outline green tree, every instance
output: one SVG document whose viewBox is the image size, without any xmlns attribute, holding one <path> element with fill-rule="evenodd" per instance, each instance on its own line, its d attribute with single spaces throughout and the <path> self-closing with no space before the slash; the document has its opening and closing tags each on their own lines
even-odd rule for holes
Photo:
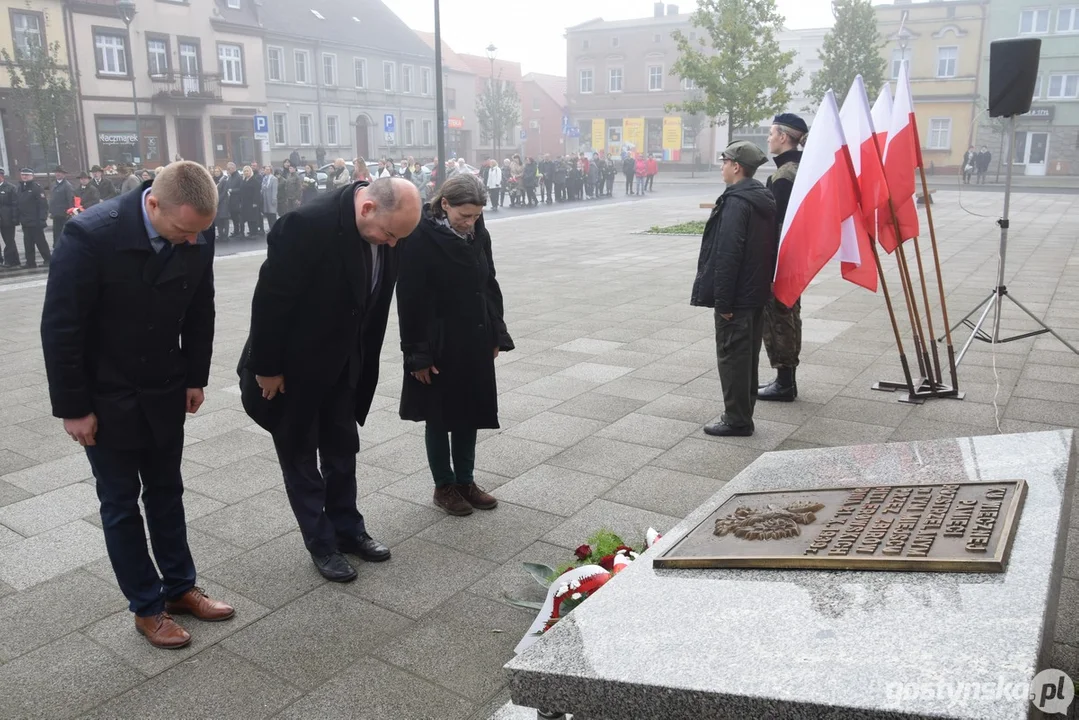
<svg viewBox="0 0 1079 720">
<path fill-rule="evenodd" d="M 790 89 L 804 72 L 799 68 L 789 70 L 795 56 L 795 51 L 781 52 L 775 33 L 782 30 L 783 17 L 779 14 L 774 0 L 700 0 L 697 11 L 692 16 L 691 23 L 704 33 L 695 43 L 679 30 L 672 33 L 681 54 L 670 70 L 672 75 L 692 82 L 699 92 L 698 96 L 668 107 L 668 111 L 703 114 L 714 125 L 728 124 L 728 141 L 736 128 L 751 126 L 784 110 L 791 100 Z"/>
<path fill-rule="evenodd" d="M 871 103 L 885 81 L 886 62 L 880 52 L 884 45 L 879 33 L 875 14 L 870 0 L 833 0 L 832 8 L 836 23 L 825 37 L 818 55 L 823 64 L 822 69 L 813 75 L 808 95 L 814 104 L 819 104 L 829 88 L 835 92 L 837 102 L 841 105 L 856 75 L 861 74 Z"/>
<path fill-rule="evenodd" d="M 75 99 L 66 67 L 59 61 L 60 47 L 58 42 L 54 42 L 46 48 L 32 46 L 24 50 L 17 48 L 13 59 L 6 49 L 0 49 L 0 55 L 7 68 L 12 89 L 24 95 L 28 101 L 25 114 L 27 124 L 31 129 L 35 138 L 44 149 L 47 158 L 51 147 L 55 147 L 59 163 L 61 130 L 73 116 Z"/>
<path fill-rule="evenodd" d="M 514 142 L 513 133 L 520 121 L 520 100 L 514 84 L 499 79 L 494 82 L 488 82 L 482 93 L 477 97 L 476 112 L 483 143 L 492 141 L 494 155 L 497 159 L 502 142 L 506 141 L 510 146 Z"/>
</svg>

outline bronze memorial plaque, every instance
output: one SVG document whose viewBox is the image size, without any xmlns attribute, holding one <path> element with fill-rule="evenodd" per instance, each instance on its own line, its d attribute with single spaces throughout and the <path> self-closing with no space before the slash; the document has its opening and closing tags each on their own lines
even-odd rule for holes
<svg viewBox="0 0 1079 720">
<path fill-rule="evenodd" d="M 656 568 L 751 568 L 965 572 L 1003 572 L 1022 508 L 1027 484 L 1023 480 L 923 485 L 885 485 L 733 494 L 724 504 L 653 563 Z"/>
</svg>

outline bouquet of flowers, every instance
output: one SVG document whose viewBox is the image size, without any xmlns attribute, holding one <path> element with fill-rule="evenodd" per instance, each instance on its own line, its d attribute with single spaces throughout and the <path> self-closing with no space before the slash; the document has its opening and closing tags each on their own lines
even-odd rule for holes
<svg viewBox="0 0 1079 720">
<path fill-rule="evenodd" d="M 67 214 L 70 219 L 76 216 L 81 213 L 85 209 L 82 207 L 81 198 L 77 196 L 74 199 L 74 207 L 68 209 Z"/>
<path fill-rule="evenodd" d="M 538 563 L 524 563 L 526 571 L 542 586 L 548 589 L 547 598 L 543 603 L 509 599 L 514 605 L 539 611 L 536 619 L 515 649 L 518 654 L 532 645 L 538 638 L 599 589 L 661 537 L 657 531 L 649 527 L 644 545 L 639 551 L 625 544 L 619 536 L 607 530 L 600 530 L 575 550 L 576 562 L 567 564 L 557 569 Z"/>
</svg>

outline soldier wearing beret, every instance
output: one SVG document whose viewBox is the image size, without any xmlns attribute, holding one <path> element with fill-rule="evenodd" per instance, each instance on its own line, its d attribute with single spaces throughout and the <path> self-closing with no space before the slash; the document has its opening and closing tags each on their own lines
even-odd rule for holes
<svg viewBox="0 0 1079 720">
<path fill-rule="evenodd" d="M 752 142 L 738 141 L 730 144 L 722 153 L 722 174 L 727 187 L 717 201 L 704 231 L 691 305 L 714 308 L 718 368 L 723 391 L 725 411 L 718 422 L 705 426 L 704 433 L 714 436 L 748 436 L 754 433 L 753 417 L 758 381 L 758 362 L 762 341 L 762 313 L 770 298 L 777 254 L 776 205 L 773 196 L 753 175 L 766 160 L 765 153 Z"/>
<path fill-rule="evenodd" d="M 760 400 L 791 402 L 797 397 L 796 373 L 801 346 L 800 298 L 789 308 L 771 296 L 765 307 L 763 341 L 771 366 L 777 370 L 777 377 L 769 383 L 760 385 L 757 396 Z M 808 131 L 805 121 L 796 114 L 784 113 L 775 117 L 768 138 L 769 152 L 773 155 L 777 168 L 765 185 L 774 195 L 777 211 L 777 242 L 783 226 L 785 216 L 802 153 L 798 148 L 803 143 Z"/>
</svg>

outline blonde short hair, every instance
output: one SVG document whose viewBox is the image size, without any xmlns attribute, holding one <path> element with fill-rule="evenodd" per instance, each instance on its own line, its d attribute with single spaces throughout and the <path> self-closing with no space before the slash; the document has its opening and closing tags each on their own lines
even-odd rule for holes
<svg viewBox="0 0 1079 720">
<path fill-rule="evenodd" d="M 190 161 L 182 161 L 172 163 L 164 167 L 156 174 L 150 192 L 164 208 L 190 206 L 201 216 L 216 215 L 218 198 L 216 185 L 210 173 L 200 164 Z"/>
</svg>

